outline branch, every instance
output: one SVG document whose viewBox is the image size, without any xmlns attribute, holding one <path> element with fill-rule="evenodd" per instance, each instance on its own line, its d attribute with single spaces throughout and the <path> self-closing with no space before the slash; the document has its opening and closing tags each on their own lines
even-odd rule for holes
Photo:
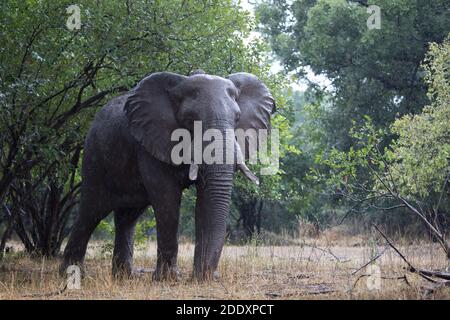
<svg viewBox="0 0 450 320">
<path fill-rule="evenodd" d="M 374 207 L 376 209 L 386 211 L 393 210 L 395 209 L 407 207 L 405 205 L 401 204 L 400 205 L 396 205 L 389 207 L 380 207 L 373 205 L 371 206 Z"/>
<path fill-rule="evenodd" d="M 450 260 L 450 245 L 446 242 L 444 234 L 439 231 L 437 226 L 435 226 L 418 210 L 397 192 L 393 190 L 387 185 L 383 179 L 373 167 L 369 164 L 368 166 L 376 178 L 391 195 L 402 203 L 406 207 L 411 211 L 418 216 L 436 237 L 441 245 L 447 256 Z M 394 190 L 396 187 L 394 183 Z M 387 165 L 387 163 L 384 164 Z"/>
<path fill-rule="evenodd" d="M 386 251 L 389 247 L 385 247 L 383 251 L 380 253 L 376 255 L 376 256 L 366 263 L 359 268 L 352 272 L 351 275 L 354 275 L 364 268 L 366 267 L 381 257 Z"/>
<path fill-rule="evenodd" d="M 53 129 L 57 129 L 64 125 L 69 118 L 77 113 L 81 110 L 99 102 L 107 95 L 113 92 L 118 91 L 125 91 L 127 90 L 124 86 L 115 87 L 107 90 L 102 91 L 82 102 L 77 102 L 71 109 L 57 117 L 54 124 L 51 126 Z"/>
<path fill-rule="evenodd" d="M 449 182 L 450 174 L 450 172 L 446 177 L 444 182 L 443 185 L 439 198 L 438 202 L 435 209 L 433 210 L 437 213 L 442 201 L 443 195 L 445 192 L 447 183 Z"/>
<path fill-rule="evenodd" d="M 348 3 L 356 3 L 362 6 L 367 7 L 369 6 L 367 2 L 367 0 L 348 0 Z"/>
<path fill-rule="evenodd" d="M 450 249 L 450 247 L 446 242 L 444 235 L 440 233 L 440 231 L 436 229 L 436 227 L 431 224 L 425 216 L 421 213 L 414 207 L 405 199 L 402 197 L 398 195 L 398 199 L 404 203 L 411 211 L 420 217 L 423 221 L 430 229 L 438 239 L 442 246 L 448 257 L 450 257 L 449 247 Z"/>
<path fill-rule="evenodd" d="M 394 245 L 384 233 L 374 224 L 372 224 L 374 228 L 378 231 L 388 244 L 401 258 L 408 266 L 408 271 L 415 273 L 427 280 L 434 283 L 443 284 L 450 287 L 450 273 L 443 272 L 439 271 L 431 271 L 427 270 L 419 269 L 413 266 L 399 250 Z M 438 281 L 430 277 L 435 277 L 447 280 L 445 281 Z"/>
</svg>

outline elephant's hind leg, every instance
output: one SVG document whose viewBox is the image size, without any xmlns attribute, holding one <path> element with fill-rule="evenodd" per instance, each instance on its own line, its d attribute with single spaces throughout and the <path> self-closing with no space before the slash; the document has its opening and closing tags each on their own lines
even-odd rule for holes
<svg viewBox="0 0 450 320">
<path fill-rule="evenodd" d="M 107 203 L 106 198 L 101 196 L 97 191 L 97 194 L 85 192 L 82 196 L 80 205 L 79 214 L 74 225 L 64 252 L 64 261 L 60 268 L 60 273 L 64 274 L 68 266 L 73 265 L 77 265 L 81 266 L 83 264 L 88 242 L 92 234 L 99 223 L 103 219 L 111 212 L 111 208 Z"/>
<path fill-rule="evenodd" d="M 132 272 L 132 265 L 134 241 L 134 236 L 135 226 L 138 219 L 145 209 L 146 208 L 141 208 L 137 209 L 122 209 L 116 210 L 114 215 L 115 229 L 115 241 L 112 264 L 112 272 L 114 277 L 131 276 Z"/>
</svg>

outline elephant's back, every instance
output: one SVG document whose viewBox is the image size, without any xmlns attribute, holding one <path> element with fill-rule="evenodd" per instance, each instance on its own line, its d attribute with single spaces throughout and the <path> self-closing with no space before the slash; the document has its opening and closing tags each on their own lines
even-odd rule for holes
<svg viewBox="0 0 450 320">
<path fill-rule="evenodd" d="M 86 145 L 91 142 L 95 143 L 95 147 L 101 149 L 103 154 L 107 154 L 112 150 L 103 150 L 104 148 L 113 145 L 120 146 L 123 151 L 132 141 L 128 141 L 131 137 L 127 131 L 128 123 L 124 110 L 124 105 L 130 93 L 125 94 L 114 98 L 101 109 L 97 113 L 89 131 L 86 141 Z M 119 144 L 128 144 L 122 146 Z"/>
<path fill-rule="evenodd" d="M 127 93 L 113 99 L 98 112 L 93 122 L 86 138 L 85 143 L 83 167 L 94 167 L 102 171 L 111 172 L 119 172 L 129 166 L 131 162 L 135 161 L 136 146 L 136 142 L 129 133 L 127 129 L 128 122 L 125 114 L 123 108 L 129 93 Z"/>
<path fill-rule="evenodd" d="M 105 126 L 106 125 L 116 125 L 120 122 L 125 122 L 126 118 L 124 111 L 124 106 L 128 97 L 129 97 L 130 93 L 127 93 L 116 97 L 111 100 L 103 107 L 98 111 L 96 115 L 92 126 L 94 127 L 97 125 Z"/>
</svg>

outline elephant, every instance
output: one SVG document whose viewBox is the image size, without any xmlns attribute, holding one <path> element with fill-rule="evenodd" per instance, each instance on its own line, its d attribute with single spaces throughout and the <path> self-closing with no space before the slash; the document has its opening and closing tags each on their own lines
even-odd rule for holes
<svg viewBox="0 0 450 320">
<path fill-rule="evenodd" d="M 114 211 L 115 234 L 112 267 L 112 276 L 131 275 L 135 226 L 140 215 L 150 206 L 154 208 L 156 223 L 157 251 L 156 269 L 153 273 L 154 280 L 176 279 L 179 274 L 177 263 L 180 204 L 183 190 L 194 184 L 197 191 L 195 211 L 195 241 L 193 278 L 202 281 L 214 277 L 225 240 L 227 219 L 230 207 L 232 185 L 235 173 L 240 170 L 249 178 L 256 181 L 255 177 L 243 162 L 202 164 L 174 164 L 170 153 L 176 143 L 170 138 L 175 129 L 183 128 L 192 133 L 194 121 L 201 121 L 204 130 L 212 128 L 220 131 L 242 129 L 270 129 L 270 119 L 275 110 L 275 102 L 266 85 L 254 75 L 242 72 L 223 77 L 211 75 L 201 72 L 186 76 L 169 72 L 158 72 L 147 76 L 128 92 L 111 100 L 96 115 L 85 140 L 81 174 L 82 181 L 79 211 L 64 251 L 60 272 L 64 272 L 69 265 L 83 265 L 88 242 L 93 232 L 102 219 Z M 240 148 L 235 144 L 237 156 L 244 157 Z"/>
</svg>

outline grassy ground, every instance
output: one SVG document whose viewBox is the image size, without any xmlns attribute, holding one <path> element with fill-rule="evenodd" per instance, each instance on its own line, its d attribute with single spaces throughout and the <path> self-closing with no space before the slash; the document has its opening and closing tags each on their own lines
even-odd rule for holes
<svg viewBox="0 0 450 320">
<path fill-rule="evenodd" d="M 415 275 L 407 272 L 404 264 L 392 249 L 385 250 L 384 245 L 362 245 L 361 243 L 337 242 L 325 244 L 318 240 L 312 240 L 296 246 L 226 246 L 223 252 L 219 269 L 221 275 L 220 280 L 201 284 L 193 282 L 190 278 L 193 260 L 193 244 L 180 244 L 179 263 L 182 279 L 178 282 L 152 282 L 150 273 L 146 273 L 137 279 L 118 281 L 112 281 L 110 270 L 111 260 L 109 247 L 99 243 L 91 244 L 86 262 L 87 276 L 82 280 L 81 290 L 66 290 L 61 293 L 57 291 L 65 286 L 66 280 L 57 275 L 58 260 L 35 260 L 18 253 L 8 255 L 0 265 L 0 299 L 450 299 L 450 288 L 444 287 L 427 294 L 429 283 Z M 408 245 L 398 246 L 412 263 L 418 267 L 430 269 L 441 269 L 446 267 L 446 262 L 441 251 L 437 246 L 426 244 Z M 156 259 L 156 243 L 150 243 L 144 247 L 136 249 L 135 260 L 135 267 L 154 268 Z M 384 250 L 384 254 L 377 261 L 381 279 L 378 285 L 376 276 L 368 277 L 367 268 L 354 272 Z"/>
</svg>

